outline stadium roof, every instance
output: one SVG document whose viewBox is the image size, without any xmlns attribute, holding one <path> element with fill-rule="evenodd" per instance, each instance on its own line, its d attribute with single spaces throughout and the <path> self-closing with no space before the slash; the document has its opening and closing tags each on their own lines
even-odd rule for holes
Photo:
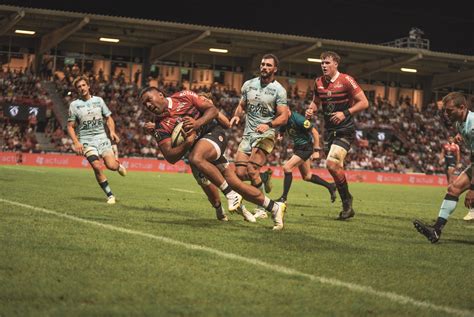
<svg viewBox="0 0 474 317">
<path fill-rule="evenodd" d="M 322 50 L 335 50 L 342 56 L 344 69 L 356 77 L 365 77 L 378 73 L 400 73 L 400 66 L 418 69 L 416 76 L 432 78 L 433 89 L 449 86 L 467 84 L 470 88 L 474 82 L 474 56 L 431 51 L 422 49 L 386 47 L 387 46 L 302 36 L 253 31 L 134 18 L 32 8 L 4 5 L 0 5 L 0 41 L 11 46 L 33 49 L 45 53 L 56 47 L 62 47 L 81 52 L 86 44 L 88 51 L 108 51 L 113 44 L 114 51 L 130 52 L 134 50 L 152 61 L 166 59 L 178 52 L 202 55 L 210 55 L 209 48 L 214 47 L 228 49 L 226 56 L 248 61 L 248 67 L 254 67 L 263 53 L 274 52 L 284 62 L 288 62 L 294 65 L 308 65 L 307 57 L 318 57 Z M 117 38 L 121 42 L 114 44 L 100 42 L 98 37 Z M 36 31 L 35 35 L 21 35 L 14 33 L 16 29 Z"/>
</svg>

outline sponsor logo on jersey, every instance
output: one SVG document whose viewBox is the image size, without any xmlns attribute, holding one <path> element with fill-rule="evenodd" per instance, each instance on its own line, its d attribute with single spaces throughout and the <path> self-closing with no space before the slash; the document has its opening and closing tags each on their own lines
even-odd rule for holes
<svg viewBox="0 0 474 317">
<path fill-rule="evenodd" d="M 180 92 L 179 96 L 184 96 L 188 95 L 197 96 L 197 94 L 192 91 L 185 90 L 185 91 Z"/>
<path fill-rule="evenodd" d="M 176 112 L 180 112 L 187 104 L 184 102 L 179 102 L 179 103 L 176 109 Z"/>
<path fill-rule="evenodd" d="M 348 76 L 345 78 L 350 82 L 354 89 L 356 89 L 358 86 L 354 79 Z"/>
</svg>

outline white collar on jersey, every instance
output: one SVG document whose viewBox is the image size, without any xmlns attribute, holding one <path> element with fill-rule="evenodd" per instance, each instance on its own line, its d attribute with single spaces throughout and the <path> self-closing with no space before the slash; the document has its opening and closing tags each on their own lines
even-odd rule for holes
<svg viewBox="0 0 474 317">
<path fill-rule="evenodd" d="M 165 98 L 168 100 L 168 108 L 171 109 L 172 107 L 172 101 L 170 97 Z"/>
<path fill-rule="evenodd" d="M 335 75 L 330 79 L 331 82 L 335 82 L 339 76 L 341 74 L 337 71 Z"/>
</svg>

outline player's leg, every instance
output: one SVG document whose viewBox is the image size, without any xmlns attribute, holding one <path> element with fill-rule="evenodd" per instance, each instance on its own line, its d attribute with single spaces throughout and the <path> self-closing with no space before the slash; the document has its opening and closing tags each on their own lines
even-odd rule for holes
<svg viewBox="0 0 474 317">
<path fill-rule="evenodd" d="M 269 212 L 271 212 L 274 223 L 273 230 L 279 230 L 283 229 L 283 224 L 284 216 L 286 209 L 286 204 L 274 201 L 267 197 L 259 190 L 253 186 L 245 183 L 239 178 L 233 168 L 227 164 L 228 165 L 220 165 L 220 169 L 230 186 L 247 200 L 262 207 Z"/>
<path fill-rule="evenodd" d="M 108 204 L 115 204 L 115 198 L 112 192 L 107 179 L 101 168 L 102 166 L 100 162 L 99 153 L 98 148 L 92 145 L 88 145 L 84 144 L 85 145 L 84 154 L 93 169 L 96 179 L 99 185 L 106 195 Z"/>
<path fill-rule="evenodd" d="M 221 221 L 228 221 L 228 219 L 220 200 L 220 197 L 218 189 L 214 184 L 210 183 L 206 185 L 201 185 L 201 187 L 206 195 L 207 195 L 208 199 L 211 204 L 215 209 L 216 218 Z"/>
<path fill-rule="evenodd" d="M 223 209 L 217 187 L 208 180 L 196 167 L 191 164 L 191 169 L 194 177 L 196 181 L 201 187 L 208 199 L 211 204 L 215 209 L 216 213 L 216 219 L 223 221 L 229 221 Z"/>
<path fill-rule="evenodd" d="M 272 182 L 272 178 L 273 170 L 270 168 L 269 167 L 266 171 L 262 172 L 260 172 L 260 178 L 261 178 L 264 185 L 264 188 L 266 193 L 270 193 L 272 190 L 273 186 Z"/>
<path fill-rule="evenodd" d="M 343 208 L 339 215 L 338 220 L 344 220 L 353 217 L 355 213 L 352 207 L 352 195 L 350 194 L 348 185 L 345 174 L 344 165 L 344 161 L 348 151 L 349 151 L 352 138 L 346 137 L 336 137 L 331 142 L 330 149 L 327 158 L 327 168 L 334 180 L 342 201 Z"/>
<path fill-rule="evenodd" d="M 240 151 L 237 151 L 236 155 L 235 160 L 236 173 L 239 178 L 244 181 L 250 180 L 247 170 L 248 162 L 250 155 Z"/>
<path fill-rule="evenodd" d="M 300 157 L 296 156 L 297 155 L 292 155 L 292 157 L 283 165 L 284 177 L 283 192 L 282 194 L 278 200 L 280 202 L 284 202 L 286 203 L 289 191 L 291 187 L 292 181 L 292 172 L 295 167 L 297 167 L 303 163 L 303 162 Z"/>
<path fill-rule="evenodd" d="M 98 150 L 100 155 L 103 157 L 105 166 L 110 170 L 115 171 L 116 171 L 122 176 L 126 176 L 127 172 L 125 167 L 119 162 L 118 157 L 109 139 L 102 141 L 98 146 Z"/>
<path fill-rule="evenodd" d="M 300 172 L 302 176 L 303 180 L 325 187 L 329 192 L 330 196 L 330 199 L 332 203 L 336 200 L 336 187 L 335 183 L 330 183 L 323 179 L 317 175 L 312 173 L 311 170 L 311 161 L 312 160 L 308 159 L 298 166 Z M 286 173 L 285 176 L 286 178 Z"/>
<path fill-rule="evenodd" d="M 252 185 L 259 189 L 263 193 L 268 184 L 265 186 L 261 177 L 260 170 L 262 166 L 266 163 L 267 159 L 267 155 L 273 150 L 274 146 L 274 135 L 270 135 L 266 136 L 251 140 L 251 142 L 254 146 L 251 151 L 249 162 L 247 167 L 247 171 Z M 264 208 L 257 208 L 254 212 L 255 217 L 260 218 L 267 218 L 266 212 Z"/>
<path fill-rule="evenodd" d="M 231 188 L 217 167 L 212 162 L 216 161 L 222 154 L 222 150 L 218 143 L 211 139 L 205 138 L 201 138 L 194 146 L 188 157 L 190 163 L 196 167 L 200 172 L 223 192 L 228 201 L 228 210 L 232 212 L 236 210 L 241 204 L 242 197 Z"/>
<path fill-rule="evenodd" d="M 420 233 L 424 235 L 433 243 L 437 242 L 439 239 L 443 228 L 446 224 L 449 217 L 455 210 L 460 195 L 464 192 L 469 189 L 472 177 L 472 170 L 469 166 L 465 171 L 464 170 L 452 184 L 448 185 L 448 189 L 440 208 L 437 220 L 433 226 L 428 225 L 418 220 L 413 221 L 415 227 Z"/>
</svg>

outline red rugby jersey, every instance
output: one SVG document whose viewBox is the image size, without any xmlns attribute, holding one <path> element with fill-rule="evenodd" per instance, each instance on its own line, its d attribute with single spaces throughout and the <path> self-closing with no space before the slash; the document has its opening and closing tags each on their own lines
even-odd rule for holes
<svg viewBox="0 0 474 317">
<path fill-rule="evenodd" d="M 350 108 L 354 102 L 354 96 L 361 92 L 362 90 L 356 81 L 350 76 L 344 73 L 340 73 L 334 81 L 329 80 L 324 76 L 316 78 L 313 90 L 313 93 L 320 99 L 320 103 L 324 114 L 325 124 L 325 129 L 330 132 L 335 130 L 352 132 L 355 128 L 353 116 L 348 117 L 338 125 L 334 124 L 330 121 L 332 113 L 341 112 Z"/>
</svg>

